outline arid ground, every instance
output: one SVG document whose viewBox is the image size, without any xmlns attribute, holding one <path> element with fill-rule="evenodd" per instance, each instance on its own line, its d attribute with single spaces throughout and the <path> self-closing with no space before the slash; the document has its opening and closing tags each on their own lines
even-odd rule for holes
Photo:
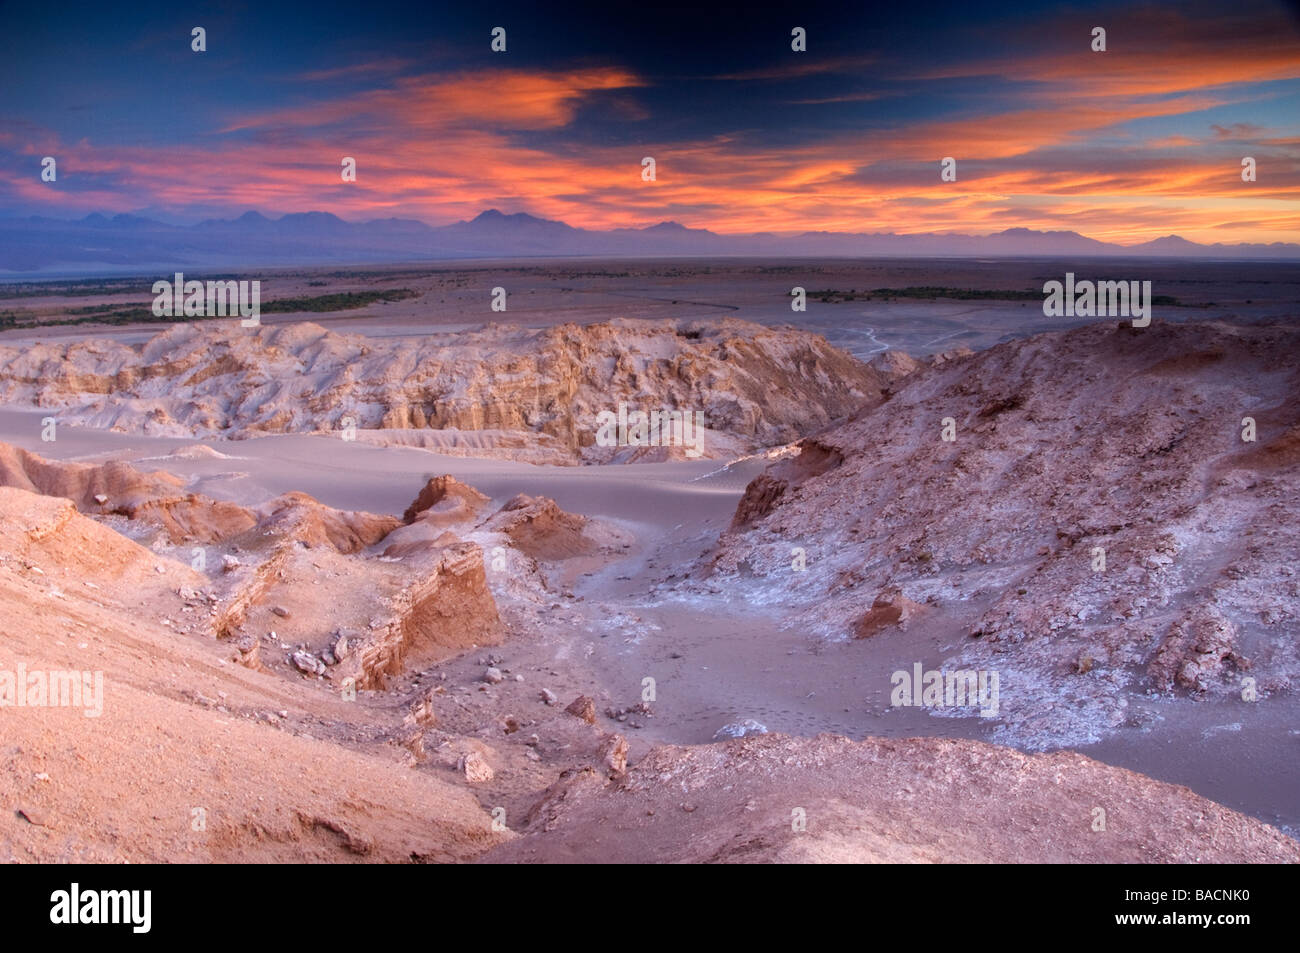
<svg viewBox="0 0 1300 953">
<path fill-rule="evenodd" d="M 0 288 L 0 420 L 0 669 L 103 671 L 102 715 L 60 707 L 1 708 L 0 860 L 746 861 L 1294 861 L 1300 858 L 1300 650 L 1300 527 L 1300 265 L 1138 262 L 791 262 L 687 261 L 489 263 L 264 273 L 263 301 L 301 299 L 303 310 L 265 313 L 260 329 L 221 319 L 178 325 L 128 320 L 151 300 L 146 280 Z M 1089 278 L 1146 278 L 1169 300 L 1145 329 L 1116 318 L 1044 319 L 1040 286 L 1069 269 Z M 706 449 L 599 447 L 595 415 L 619 405 L 702 411 Z M 997 672 L 998 712 L 893 705 L 891 674 L 914 668 Z M 411 291 L 349 310 L 324 310 L 329 294 Z M 793 286 L 808 291 L 807 312 L 790 311 Z M 508 289 L 506 312 L 488 309 L 495 286 Z"/>
</svg>

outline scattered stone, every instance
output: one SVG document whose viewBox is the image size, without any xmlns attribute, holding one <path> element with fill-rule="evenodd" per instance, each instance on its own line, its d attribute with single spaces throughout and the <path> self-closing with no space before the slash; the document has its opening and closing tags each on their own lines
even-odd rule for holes
<svg viewBox="0 0 1300 953">
<path fill-rule="evenodd" d="M 460 759 L 458 768 L 470 783 L 481 783 L 491 781 L 494 777 L 494 772 L 482 755 L 476 752 L 469 752 Z"/>
<path fill-rule="evenodd" d="M 490 684 L 498 684 L 504 681 L 505 677 L 499 669 L 495 667 L 488 667 L 483 676 L 483 680 Z"/>
<path fill-rule="evenodd" d="M 222 570 L 226 573 L 232 572 L 238 569 L 242 564 L 237 558 L 231 555 L 223 555 L 222 560 Z"/>
<path fill-rule="evenodd" d="M 540 698 L 547 706 L 554 706 L 558 701 L 557 697 L 551 690 L 544 688 L 540 692 Z"/>
<path fill-rule="evenodd" d="M 616 709 L 612 707 L 606 708 L 606 715 L 611 718 L 621 721 L 627 721 L 629 715 L 638 714 L 648 717 L 653 717 L 653 712 L 650 705 L 645 702 L 639 702 L 636 704 L 628 707 Z"/>
<path fill-rule="evenodd" d="M 854 638 L 868 638 L 892 626 L 903 628 L 923 609 L 921 605 L 904 596 L 898 587 L 890 587 L 880 592 L 875 599 L 871 608 L 853 623 Z"/>
<path fill-rule="evenodd" d="M 752 719 L 746 719 L 725 725 L 714 734 L 714 740 L 722 740 L 732 738 L 741 738 L 749 735 L 769 733 L 767 727 Z"/>
<path fill-rule="evenodd" d="M 260 653 L 261 641 L 250 633 L 241 634 L 237 643 L 238 656 L 236 660 L 239 664 L 255 670 L 260 668 Z"/>
<path fill-rule="evenodd" d="M 48 822 L 44 814 L 32 808 L 22 808 L 17 811 L 18 815 L 34 826 L 49 828 L 51 826 Z"/>
<path fill-rule="evenodd" d="M 282 618 L 288 618 L 290 615 L 290 611 L 285 607 L 277 605 L 271 608 L 272 613 Z"/>
<path fill-rule="evenodd" d="M 628 741 L 620 734 L 611 734 L 600 750 L 600 757 L 602 765 L 613 775 L 621 775 L 625 773 L 627 767 Z"/>
<path fill-rule="evenodd" d="M 589 724 L 596 724 L 596 713 L 595 702 L 590 696 L 580 695 L 566 707 L 565 711 L 579 718 Z"/>
<path fill-rule="evenodd" d="M 303 651 L 296 651 L 291 656 L 291 662 L 299 671 L 305 674 L 319 675 L 324 673 L 326 669 L 325 663 L 311 653 Z"/>
</svg>

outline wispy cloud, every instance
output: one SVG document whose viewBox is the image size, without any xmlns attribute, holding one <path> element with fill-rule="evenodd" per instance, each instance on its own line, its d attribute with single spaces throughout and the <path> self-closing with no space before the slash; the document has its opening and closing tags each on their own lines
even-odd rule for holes
<svg viewBox="0 0 1300 953">
<path fill-rule="evenodd" d="M 298 74 L 292 78 L 305 82 L 322 82 L 380 75 L 394 76 L 412 67 L 416 61 L 407 58 L 385 57 L 332 68 L 306 71 Z"/>
<path fill-rule="evenodd" d="M 1177 230 L 1207 240 L 1300 240 L 1300 117 L 1285 110 L 1300 97 L 1300 35 L 1231 11 L 1200 19 L 1163 8 L 1150 16 L 1144 9 L 1111 21 L 1107 54 L 1088 50 L 1089 21 L 1056 15 L 1007 30 L 1000 43 L 974 44 L 918 67 L 886 50 L 860 57 L 790 56 L 763 68 L 723 70 L 703 87 L 723 97 L 706 123 L 692 122 L 697 99 L 658 77 L 611 63 L 550 68 L 490 64 L 436 74 L 397 54 L 287 73 L 276 105 L 230 104 L 216 130 L 160 145 L 106 140 L 91 132 L 71 138 L 29 123 L 0 123 L 0 162 L 22 172 L 0 182 L 0 201 L 17 207 L 120 211 L 143 207 L 284 211 L 325 209 L 353 219 L 397 214 L 443 223 L 496 205 L 592 227 L 637 226 L 670 218 L 719 231 L 993 231 L 1012 224 L 1045 229 L 1077 228 L 1097 237 L 1129 242 Z M 59 155 L 58 187 L 39 182 L 35 157 Z M 358 159 L 358 182 L 342 184 L 338 165 L 344 154 Z M 1258 160 L 1259 181 L 1242 183 L 1239 158 L 1247 153 Z M 941 182 L 938 161 L 947 155 L 958 159 L 958 181 Z M 770 106 L 771 116 L 728 109 L 750 97 Z M 649 154 L 658 160 L 658 181 L 642 181 L 640 159 Z"/>
<path fill-rule="evenodd" d="M 629 89 L 640 85 L 640 81 L 628 71 L 615 68 L 598 68 L 568 72 L 506 71 L 463 72 L 450 76 L 424 76 L 400 78 L 392 86 L 243 117 L 226 125 L 224 132 L 264 128 L 316 128 L 356 122 L 364 126 L 403 129 L 511 128 L 516 129 L 541 129 L 563 127 L 569 123 L 586 97 L 595 92 Z"/>
</svg>

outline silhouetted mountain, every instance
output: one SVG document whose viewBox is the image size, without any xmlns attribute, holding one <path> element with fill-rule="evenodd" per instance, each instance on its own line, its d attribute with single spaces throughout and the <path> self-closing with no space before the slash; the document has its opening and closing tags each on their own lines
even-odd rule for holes
<svg viewBox="0 0 1300 953">
<path fill-rule="evenodd" d="M 1245 259 L 1300 259 L 1300 244 L 1201 245 L 1173 235 L 1130 246 L 1102 242 L 1071 231 L 1038 231 L 1016 226 L 991 235 L 810 232 L 786 236 L 770 234 L 725 235 L 667 220 L 648 227 L 591 230 L 527 214 L 488 209 L 471 219 L 436 228 L 411 219 L 390 218 L 353 223 L 325 211 L 286 214 L 275 220 L 251 210 L 233 219 L 209 219 L 188 227 L 168 224 L 137 215 L 121 214 L 109 218 L 97 212 L 75 221 L 35 217 L 0 219 L 0 271 L 19 273 L 180 269 L 499 258 L 604 256 L 941 257 L 1082 257 L 1101 256 Z"/>
<path fill-rule="evenodd" d="M 279 233 L 286 234 L 317 235 L 322 231 L 331 232 L 341 232 L 351 230 L 354 226 L 331 213 L 316 211 L 286 214 L 275 223 Z"/>
<path fill-rule="evenodd" d="M 525 213 L 506 214 L 489 208 L 470 221 L 459 221 L 448 226 L 430 230 L 431 236 L 443 252 L 435 257 L 526 257 L 562 254 L 557 248 L 569 249 L 568 254 L 591 254 L 586 243 L 579 237 L 583 231 L 561 222 L 539 218 Z"/>
<path fill-rule="evenodd" d="M 1204 247 L 1175 235 L 1168 235 L 1143 243 L 1135 247 L 1155 253 L 1179 256 L 1195 254 L 1198 249 Z"/>
</svg>

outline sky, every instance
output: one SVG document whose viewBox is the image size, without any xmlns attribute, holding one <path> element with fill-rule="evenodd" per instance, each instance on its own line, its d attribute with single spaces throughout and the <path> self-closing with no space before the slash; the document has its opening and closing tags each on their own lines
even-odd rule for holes
<svg viewBox="0 0 1300 953">
<path fill-rule="evenodd" d="M 440 226 L 495 207 L 593 228 L 642 227 L 669 220 L 722 233 L 830 231 L 991 233 L 1010 227 L 1074 230 L 1098 239 L 1129 244 L 1172 233 L 1200 242 L 1300 241 L 1300 14 L 1295 3 L 1250 0 L 1104 4 L 925 2 L 741 5 L 618 3 L 265 3 L 0 4 L 0 216 L 134 213 L 182 224 L 256 210 L 268 215 L 319 210 L 353 221 L 399 216 Z M 41 181 L 44 156 L 56 157 L 57 181 Z M 356 182 L 341 181 L 344 156 L 356 158 Z M 1257 181 L 1242 182 L 1242 158 L 1255 158 Z M 941 181 L 943 158 L 956 159 L 956 181 Z M 190 49 L 195 26 L 206 30 L 206 52 Z M 493 27 L 505 29 L 506 51 L 491 50 Z M 791 49 L 795 27 L 806 29 L 806 52 Z M 1106 29 L 1106 52 L 1091 49 L 1097 26 Z M 641 176 L 646 156 L 655 158 L 655 181 Z"/>
</svg>

